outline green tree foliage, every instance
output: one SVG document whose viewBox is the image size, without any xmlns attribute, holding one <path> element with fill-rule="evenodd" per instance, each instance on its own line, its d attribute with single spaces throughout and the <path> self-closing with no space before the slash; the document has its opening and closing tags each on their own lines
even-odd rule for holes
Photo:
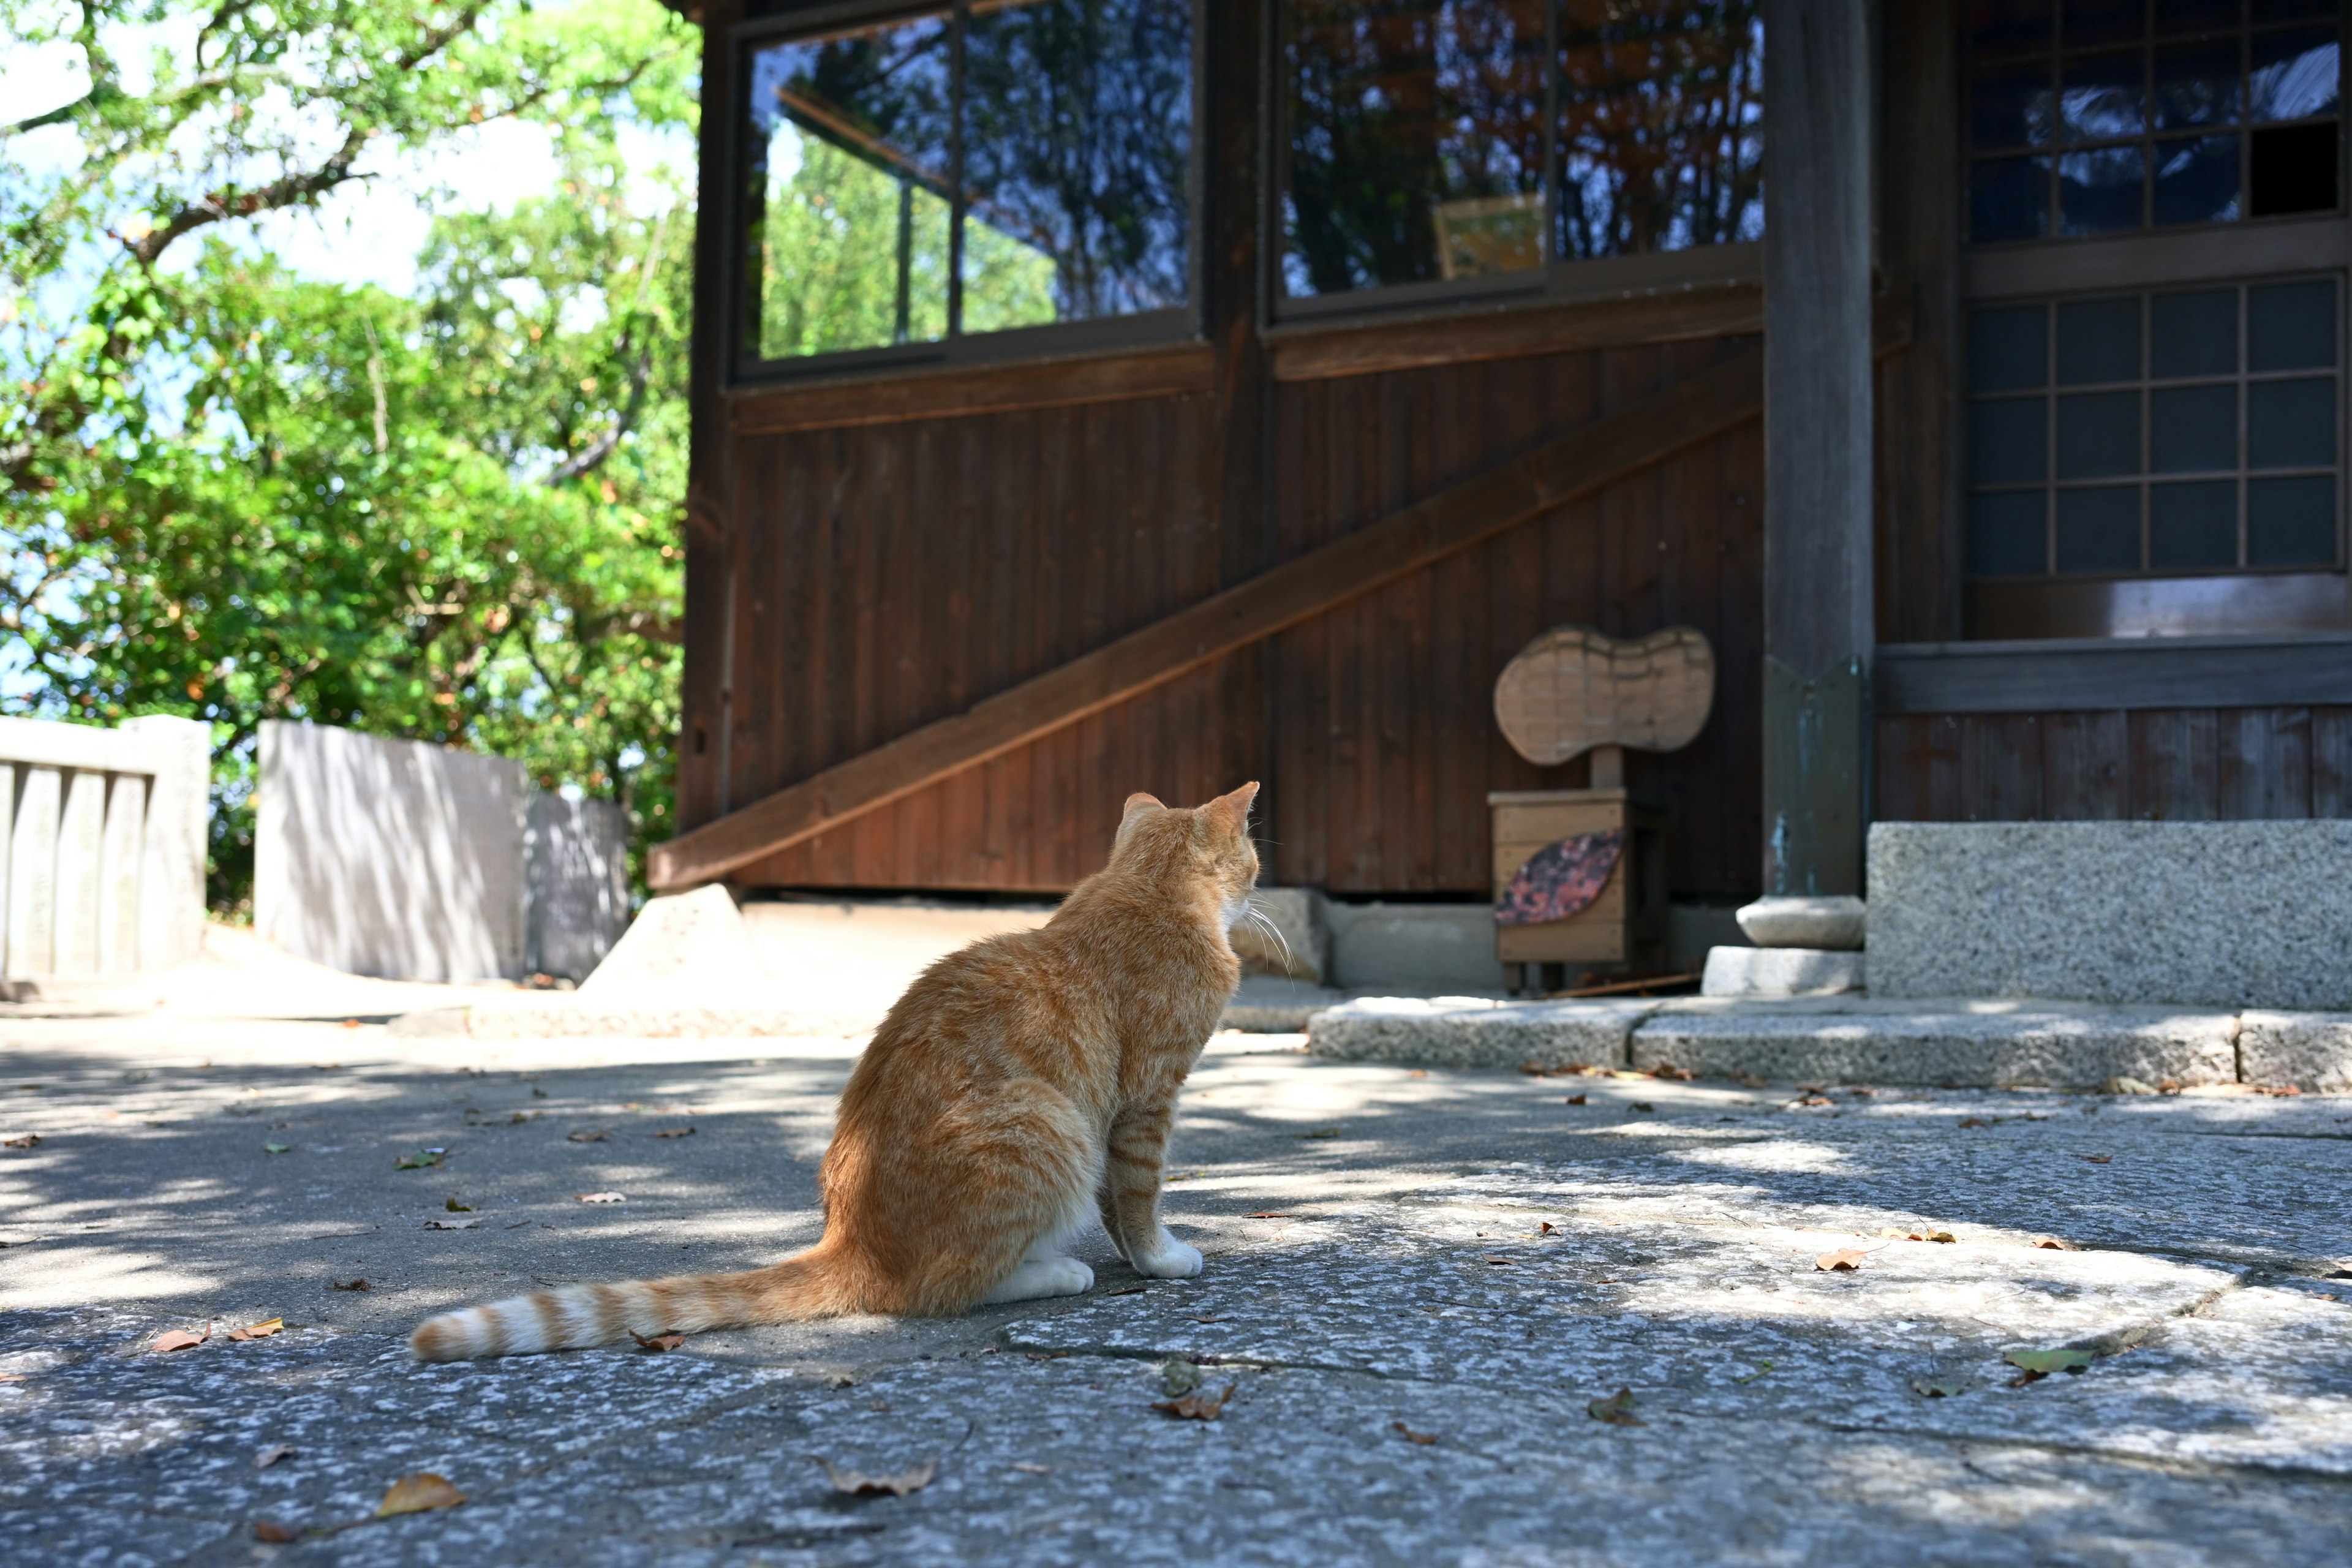
<svg viewBox="0 0 2352 1568">
<path fill-rule="evenodd" d="M 633 211 L 620 140 L 625 129 L 692 128 L 696 33 L 652 0 L 302 3 L 0 0 L 0 24 L 28 43 L 70 39 L 89 67 L 89 90 L 69 106 L 7 128 L 0 145 L 0 615 L 30 689 L 12 708 L 101 722 L 148 711 L 207 718 L 217 736 L 215 898 L 233 902 L 249 879 L 252 744 L 263 719 L 306 719 L 519 757 L 543 785 L 572 784 L 629 808 L 642 844 L 667 832 L 676 726 L 691 208 L 683 189 Z M 256 215 L 310 204 L 383 161 L 503 116 L 550 126 L 564 173 L 561 188 L 505 213 L 446 213 L 434 221 L 415 299 L 299 279 L 253 243 Z M 37 166 L 20 153 L 38 134 L 71 137 L 72 156 Z M 116 56 L 135 47 L 153 53 L 135 89 Z"/>
</svg>

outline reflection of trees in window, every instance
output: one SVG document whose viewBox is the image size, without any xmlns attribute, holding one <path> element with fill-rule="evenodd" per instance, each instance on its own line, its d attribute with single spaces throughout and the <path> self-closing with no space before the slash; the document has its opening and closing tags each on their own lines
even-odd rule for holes
<svg viewBox="0 0 2352 1568">
<path fill-rule="evenodd" d="M 1190 0 L 1023 0 L 995 7 L 974 6 L 965 44 L 964 123 L 965 175 L 973 224 L 965 232 L 967 330 L 983 330 L 969 316 L 995 273 L 1020 270 L 994 262 L 982 226 L 1051 260 L 1055 274 L 1053 319 L 1084 319 L 1181 306 L 1187 296 L 1192 30 Z"/>
<path fill-rule="evenodd" d="M 1756 238 L 1761 235 L 1761 27 L 1754 0 L 1290 0 L 1282 48 L 1286 80 L 1286 282 L 1294 296 L 1534 268 L 1546 261 L 1546 205 L 1560 215 L 1549 241 L 1553 258 L 1585 258 Z M 1559 106 L 1550 138 L 1555 174 L 1546 190 L 1547 95 Z M 1557 46 L 1556 76 L 1547 82 L 1544 58 Z"/>
<path fill-rule="evenodd" d="M 1761 25 L 1756 0 L 1721 0 L 1717 3 L 1627 4 L 1624 0 L 1567 0 L 1561 20 L 1560 142 L 1561 193 L 1560 255 L 1575 258 L 1649 252 L 1761 237 Z"/>
<path fill-rule="evenodd" d="M 750 253 L 753 353 L 768 359 L 926 342 L 1003 329 L 1181 306 L 1187 297 L 1192 38 L 1190 0 L 986 0 L 965 13 L 896 22 L 759 48 L 751 62 Z M 960 254 L 961 290 L 950 284 Z"/>
<path fill-rule="evenodd" d="M 1328 292 L 1447 276 L 1440 233 L 1446 216 L 1493 220 L 1524 209 L 1532 228 L 1541 184 L 1544 18 L 1541 0 L 1498 4 L 1463 0 L 1294 0 L 1283 45 L 1289 90 L 1286 269 L 1295 293 Z M 1536 202 L 1517 208 L 1507 198 L 1533 196 Z"/>
</svg>

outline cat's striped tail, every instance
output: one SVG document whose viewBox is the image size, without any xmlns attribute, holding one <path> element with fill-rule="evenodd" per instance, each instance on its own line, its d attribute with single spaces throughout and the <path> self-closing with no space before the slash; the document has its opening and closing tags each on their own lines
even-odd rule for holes
<svg viewBox="0 0 2352 1568">
<path fill-rule="evenodd" d="M 422 1323 L 411 1336 L 412 1350 L 420 1361 L 439 1362 L 591 1347 L 626 1342 L 633 1334 L 646 1337 L 828 1317 L 858 1310 L 836 1258 L 823 1244 L 763 1268 L 746 1272 L 606 1284 L 574 1284 L 441 1315 Z"/>
</svg>

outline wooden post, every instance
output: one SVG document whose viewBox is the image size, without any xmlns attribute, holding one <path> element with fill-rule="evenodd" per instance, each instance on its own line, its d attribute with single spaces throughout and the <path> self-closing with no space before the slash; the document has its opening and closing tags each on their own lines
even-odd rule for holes
<svg viewBox="0 0 2352 1568">
<path fill-rule="evenodd" d="M 1868 681 L 1873 644 L 1870 116 L 1869 32 L 1864 0 L 1766 0 L 1765 463 L 1764 895 L 1860 894 L 1862 888 L 1869 724 Z"/>
</svg>

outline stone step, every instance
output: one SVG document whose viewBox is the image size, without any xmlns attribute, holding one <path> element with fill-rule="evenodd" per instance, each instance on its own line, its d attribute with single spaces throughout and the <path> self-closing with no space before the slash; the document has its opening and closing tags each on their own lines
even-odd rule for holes
<svg viewBox="0 0 2352 1568">
<path fill-rule="evenodd" d="M 1705 1078 L 1758 1078 L 1819 1082 L 2097 1089 L 2118 1078 L 2187 1087 L 2241 1083 L 2315 1092 L 2352 1092 L 2352 1013 L 2231 1012 L 2192 1007 L 2129 1006 L 2032 1000 L 1901 1000 L 1846 995 L 1767 1000 L 1708 998 L 1511 1003 L 1475 998 L 1358 998 L 1315 1015 L 1307 1026 L 1309 1051 L 1328 1058 L 1459 1067 L 1586 1066 L 1652 1071 L 1664 1067 Z"/>
</svg>

